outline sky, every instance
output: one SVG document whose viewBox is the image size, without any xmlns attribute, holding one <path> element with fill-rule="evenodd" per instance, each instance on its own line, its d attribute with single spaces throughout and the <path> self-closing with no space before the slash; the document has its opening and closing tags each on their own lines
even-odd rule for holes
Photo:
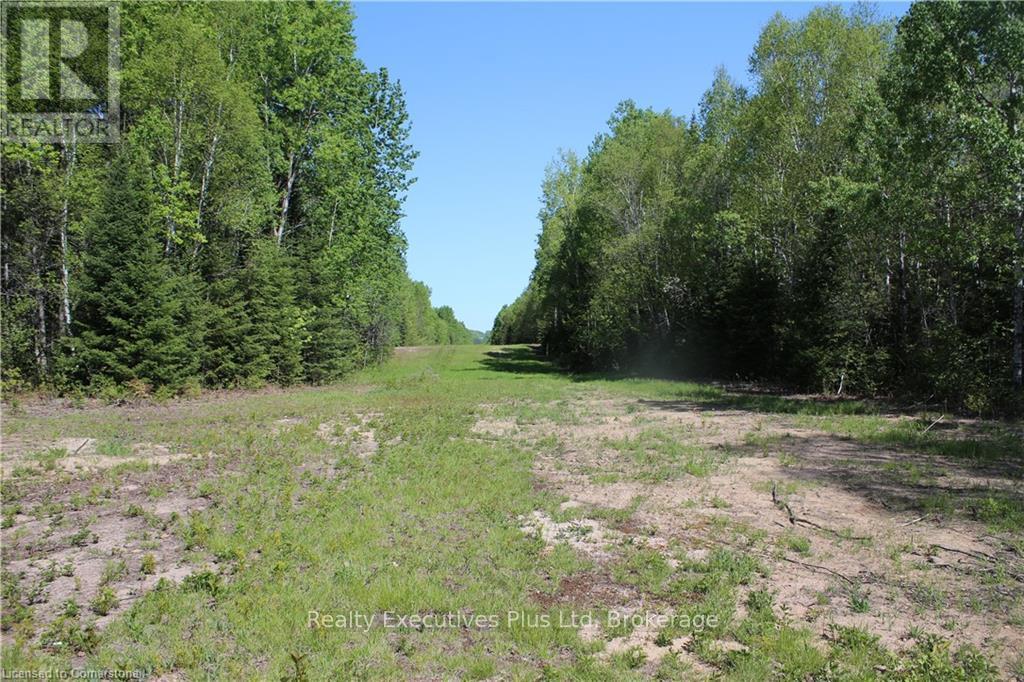
<svg viewBox="0 0 1024 682">
<path fill-rule="evenodd" d="M 620 100 L 633 99 L 638 105 L 690 116 L 720 64 L 741 82 L 749 83 L 748 58 L 762 28 L 777 11 L 792 19 L 804 16 L 814 3 L 493 3 L 355 2 L 358 55 L 372 69 L 384 66 L 402 84 L 412 124 L 411 141 L 420 154 L 412 174 L 417 178 L 406 199 L 402 226 L 408 241 L 407 261 L 410 275 L 431 287 L 434 306 L 449 305 L 472 330 L 488 331 L 501 305 L 511 303 L 528 284 L 536 244 L 540 188 L 545 169 L 561 148 L 584 154 Z M 887 3 L 877 6 L 882 16 L 902 16 L 908 3 Z"/>
</svg>

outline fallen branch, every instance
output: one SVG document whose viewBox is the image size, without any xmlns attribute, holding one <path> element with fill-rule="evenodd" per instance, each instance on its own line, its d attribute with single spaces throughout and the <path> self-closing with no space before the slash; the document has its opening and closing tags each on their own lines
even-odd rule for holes
<svg viewBox="0 0 1024 682">
<path fill-rule="evenodd" d="M 904 527 L 909 526 L 924 520 L 927 516 L 921 516 L 919 517 L 907 522 L 899 524 L 900 527 Z"/>
<path fill-rule="evenodd" d="M 1024 574 L 1019 574 L 1005 569 L 1001 572 L 996 568 L 982 568 L 971 566 L 971 570 L 990 575 L 997 575 L 1001 574 L 1014 580 L 1019 582 L 1024 583 Z M 935 561 L 935 555 L 931 554 L 923 554 L 919 552 L 911 552 L 912 555 L 924 557 L 931 565 L 941 568 L 957 569 L 962 564 L 942 563 Z M 973 554 L 962 550 L 935 545 L 930 546 L 942 549 L 950 552 L 962 554 L 977 560 L 981 560 L 988 555 Z M 993 557 L 992 561 L 997 561 Z"/>
<path fill-rule="evenodd" d="M 803 562 L 783 556 L 782 555 L 781 559 L 790 563 L 804 567 L 829 573 L 845 581 L 851 585 L 856 585 L 857 583 L 848 577 L 838 572 L 823 566 Z"/>
<path fill-rule="evenodd" d="M 871 536 L 860 536 L 848 535 L 830 528 L 818 524 L 810 520 L 797 517 L 796 522 L 833 534 L 841 539 L 850 540 L 868 540 L 872 539 Z"/>
<path fill-rule="evenodd" d="M 980 560 L 997 561 L 996 557 L 982 552 L 974 552 L 967 550 L 961 550 L 956 548 L 952 548 L 932 543 L 934 544 L 930 544 L 930 548 L 940 549 L 946 551 L 961 554 L 976 559 Z"/>
<path fill-rule="evenodd" d="M 943 414 L 933 422 L 922 432 L 923 434 L 928 432 L 929 431 L 944 418 L 944 414 Z"/>
<path fill-rule="evenodd" d="M 779 498 L 777 491 L 777 482 L 773 481 L 771 492 L 773 502 L 776 507 L 786 512 L 788 516 L 790 524 L 795 525 L 800 524 L 830 533 L 842 539 L 855 540 L 869 540 L 871 536 L 858 536 L 846 535 L 831 528 L 819 524 L 804 518 L 798 517 L 787 503 Z"/>
<path fill-rule="evenodd" d="M 788 504 L 780 499 L 777 494 L 777 482 L 772 480 L 772 487 L 771 492 L 773 504 L 778 508 L 785 511 L 788 515 L 789 520 L 791 524 L 796 524 L 797 518 Z"/>
</svg>

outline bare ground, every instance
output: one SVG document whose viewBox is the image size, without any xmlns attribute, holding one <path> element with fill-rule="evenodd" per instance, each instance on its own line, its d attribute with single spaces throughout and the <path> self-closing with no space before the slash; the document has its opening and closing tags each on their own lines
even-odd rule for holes
<svg viewBox="0 0 1024 682">
<path fill-rule="evenodd" d="M 1022 492 L 1020 474 L 1012 465 L 987 469 L 936 456 L 875 447 L 796 425 L 784 415 L 769 415 L 676 402 L 640 401 L 592 396 L 575 403 L 556 421 L 515 419 L 502 406 L 483 405 L 473 431 L 481 438 L 511 437 L 538 450 L 534 473 L 541 485 L 566 498 L 563 508 L 595 509 L 599 520 L 610 509 L 626 512 L 615 529 L 591 518 L 558 523 L 539 511 L 524 521 L 524 531 L 538 533 L 548 544 L 566 542 L 596 562 L 583 595 L 578 584 L 558 588 L 561 601 L 630 611 L 640 608 L 640 596 L 609 579 L 618 546 L 639 544 L 662 552 L 671 565 L 725 545 L 754 553 L 769 568 L 769 576 L 749 589 L 766 588 L 776 593 L 776 611 L 827 638 L 830 624 L 859 626 L 877 635 L 892 651 L 904 648 L 913 629 L 938 633 L 958 644 L 970 643 L 987 653 L 1006 676 L 1024 648 L 1024 563 L 1018 539 L 960 515 L 914 511 L 929 500 L 987 490 Z M 652 433 L 708 454 L 716 461 L 709 472 L 651 477 L 642 453 L 660 444 L 643 440 Z M 651 669 L 669 651 L 686 658 L 698 673 L 705 668 L 686 652 L 686 641 L 654 642 L 657 631 L 641 627 L 606 644 L 606 654 L 638 646 Z M 907 469 L 927 476 L 906 477 Z"/>
<path fill-rule="evenodd" d="M 164 446 L 137 443 L 129 457 L 105 457 L 89 452 L 91 438 L 65 439 L 86 444 L 74 455 L 65 457 L 33 474 L 7 477 L 4 482 L 4 498 L 18 500 L 15 506 L 6 506 L 3 536 L 3 566 L 5 590 L 13 591 L 13 600 L 33 607 L 34 632 L 47 647 L 60 648 L 64 644 L 46 630 L 72 603 L 80 610 L 96 614 L 95 628 L 100 629 L 162 580 L 177 582 L 206 566 L 209 558 L 190 550 L 179 528 L 209 505 L 196 485 L 216 468 L 214 457 L 172 453 Z M 98 597 L 108 589 L 113 596 L 104 605 Z M 14 633 L 5 630 L 3 638 L 9 642 Z"/>
</svg>

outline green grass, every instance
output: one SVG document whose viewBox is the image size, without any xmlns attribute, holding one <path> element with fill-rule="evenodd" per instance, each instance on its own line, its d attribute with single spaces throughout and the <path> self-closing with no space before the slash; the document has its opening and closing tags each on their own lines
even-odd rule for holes
<svg viewBox="0 0 1024 682">
<path fill-rule="evenodd" d="M 542 553 L 543 545 L 519 531 L 517 518 L 535 509 L 555 510 L 554 500 L 531 484 L 532 453 L 507 442 L 492 445 L 467 438 L 477 404 L 516 400 L 546 403 L 564 399 L 572 383 L 557 373 L 524 375 L 482 368 L 479 348 L 450 348 L 407 358 L 353 376 L 349 382 L 323 389 L 303 389 L 191 406 L 128 423 L 106 410 L 71 412 L 50 419 L 21 417 L 20 431 L 43 439 L 69 433 L 99 437 L 103 454 L 123 455 L 131 442 L 160 442 L 191 452 L 215 452 L 229 461 L 236 473 L 204 484 L 202 492 L 214 502 L 209 510 L 181 517 L 174 530 L 188 549 L 214 557 L 219 586 L 167 585 L 138 600 L 103 632 L 89 659 L 88 666 L 184 671 L 190 677 L 241 677 L 258 668 L 262 676 L 278 679 L 295 672 L 293 654 L 300 655 L 308 678 L 351 677 L 400 678 L 410 674 L 480 678 L 499 670 L 526 677 L 539 660 L 561 660 L 566 675 L 577 666 L 593 679 L 611 679 L 590 663 L 574 630 L 552 628 L 502 627 L 472 633 L 482 644 L 462 658 L 448 653 L 463 646 L 461 630 L 309 629 L 308 611 L 419 614 L 455 612 L 494 613 L 543 611 L 529 597 L 555 576 L 570 574 L 582 565 L 569 553 Z M 370 412 L 385 414 L 376 425 L 378 443 L 401 440 L 381 448 L 368 463 L 342 457 L 339 477 L 301 481 L 296 465 L 331 449 L 315 435 L 316 423 Z M 23 645 L 4 648 L 4 668 L 68 663 L 61 652 Z M 271 432 L 273 421 L 296 413 L 315 427 Z M 114 607 L 113 595 L 104 590 L 89 608 L 97 615 Z M 560 655 L 564 650 L 581 652 L 573 661 Z M 557 416 L 535 410 L 529 419 Z M 92 541 L 84 528 L 75 542 Z M 353 384 L 372 388 L 354 392 Z M 402 648 L 392 640 L 405 637 Z"/>
<path fill-rule="evenodd" d="M 31 454 L 29 458 L 37 462 L 42 469 L 49 471 L 54 471 L 58 463 L 68 455 L 67 451 L 63 448 L 51 448 L 44 451 L 38 452 Z"/>
<path fill-rule="evenodd" d="M 666 429 L 652 429 L 643 430 L 638 436 L 615 439 L 605 439 L 602 444 L 620 454 L 626 460 L 626 467 L 631 477 L 644 481 L 657 482 L 679 478 L 685 475 L 700 477 L 707 476 L 715 469 L 718 459 L 715 455 L 699 445 L 685 442 L 685 435 Z"/>
<path fill-rule="evenodd" d="M 178 585 L 165 581 L 118 613 L 102 633 L 91 627 L 95 617 L 115 609 L 119 601 L 109 587 L 55 621 L 41 645 L 18 639 L 3 649 L 3 668 L 70 667 L 76 649 L 88 655 L 74 664 L 93 669 L 143 669 L 155 676 L 175 670 L 190 679 L 489 679 L 638 680 L 649 663 L 632 651 L 601 661 L 573 628 L 529 626 L 544 614 L 555 619 L 561 607 L 545 607 L 536 595 L 554 595 L 562 579 L 591 569 L 589 562 L 562 544 L 553 550 L 520 529 L 521 518 L 539 509 L 561 520 L 591 518 L 613 527 L 629 524 L 642 499 L 621 510 L 599 507 L 558 510 L 562 498 L 537 485 L 531 472 L 537 448 L 558 452 L 557 439 L 528 443 L 509 438 L 480 439 L 470 432 L 483 404 L 494 406 L 493 415 L 523 423 L 577 424 L 593 416 L 575 407 L 584 392 L 643 400 L 674 401 L 830 419 L 873 419 L 869 403 L 796 401 L 770 396 L 734 396 L 718 388 L 678 382 L 563 374 L 522 348 L 503 354 L 486 347 L 454 347 L 407 355 L 328 387 L 261 392 L 145 408 L 129 421 L 116 409 L 73 410 L 54 416 L 12 415 L 4 427 L 42 443 L 71 435 L 98 439 L 101 454 L 125 456 L 136 442 L 160 443 L 177 452 L 214 453 L 216 474 L 187 489 L 207 502 L 206 509 L 161 521 L 137 505 L 118 506 L 126 517 L 149 520 L 155 534 L 172 533 L 199 569 Z M 755 588 L 769 573 L 759 558 L 741 548 L 714 550 L 706 559 L 673 561 L 639 544 L 617 547 L 610 578 L 675 614 L 713 623 L 696 633 L 663 631 L 659 641 L 693 633 L 695 652 L 729 679 L 806 679 L 824 676 L 826 669 L 862 673 L 893 662 L 869 635 L 845 630 L 829 647 L 816 646 L 811 633 L 778 617 L 770 594 Z M 624 471 L 594 474 L 600 483 L 622 475 L 652 482 L 712 474 L 723 456 L 688 441 L 684 432 L 649 427 L 639 437 L 604 441 L 625 463 Z M 310 614 L 520 614 L 520 620 L 486 628 L 309 627 Z M 354 424 L 370 413 L 379 449 L 366 460 L 316 434 L 320 423 Z M 983 667 L 969 652 L 951 652 L 929 641 L 915 655 L 921 671 L 976 672 Z M 105 583 L 166 568 L 150 554 L 140 562 L 112 561 L 103 572 Z M 711 506 L 722 511 L 722 537 L 754 547 L 764 534 L 729 521 L 726 501 L 712 497 Z M 4 580 L 4 619 L 32 623 L 16 581 Z M 96 473 L 98 498 L 115 498 L 124 468 Z M 59 532 L 83 548 L 97 540 L 87 527 L 67 526 Z M 668 656 L 655 670 L 664 679 L 686 678 L 685 665 Z M 994 520 L 1006 513 L 1005 500 L 996 498 L 977 513 Z M 811 552 L 809 540 L 793 534 L 783 549 L 800 554 Z M 300 471 L 309 462 L 329 462 L 331 476 Z M 744 649 L 724 654 L 714 646 L 717 639 L 737 640 Z M 171 482 L 145 491 L 153 502 L 173 493 Z M 5 519 L 16 513 L 6 500 L 18 491 L 4 483 Z M 275 421 L 300 416 L 302 423 L 275 430 Z M 738 618 L 738 600 L 749 590 L 746 617 Z"/>
</svg>

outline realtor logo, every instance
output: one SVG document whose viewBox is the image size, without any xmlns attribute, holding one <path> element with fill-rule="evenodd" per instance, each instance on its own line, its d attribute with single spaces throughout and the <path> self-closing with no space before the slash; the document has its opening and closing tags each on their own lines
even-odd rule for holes
<svg viewBox="0 0 1024 682">
<path fill-rule="evenodd" d="M 33 0 L 9 0 L 0 4 L 3 44 L 0 54 L 0 136 L 5 140 L 19 142 L 35 141 L 51 143 L 86 142 L 109 143 L 117 140 L 119 133 L 120 32 L 118 3 L 100 1 L 56 2 Z"/>
</svg>

